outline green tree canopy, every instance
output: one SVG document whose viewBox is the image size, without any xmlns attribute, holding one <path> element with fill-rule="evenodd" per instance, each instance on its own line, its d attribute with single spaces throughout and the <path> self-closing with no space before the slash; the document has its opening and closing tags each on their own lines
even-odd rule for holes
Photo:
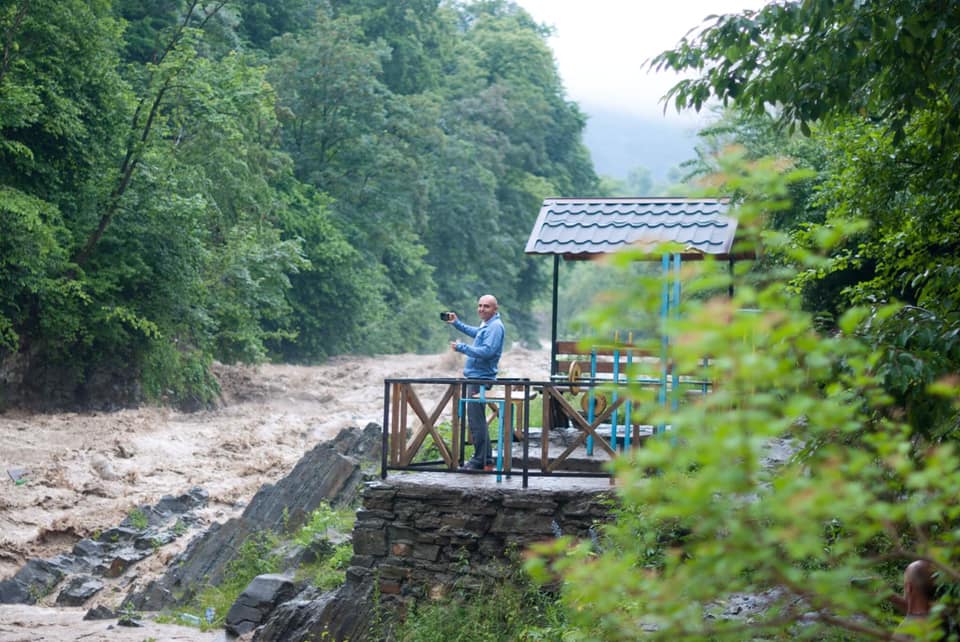
<svg viewBox="0 0 960 642">
<path fill-rule="evenodd" d="M 878 355 L 862 335 L 871 323 L 900 314 L 900 306 L 850 307 L 839 321 L 840 332 L 821 334 L 782 275 L 745 283 L 743 276 L 721 278 L 708 264 L 686 270 L 686 298 L 679 316 L 661 321 L 672 367 L 715 386 L 709 394 L 695 396 L 673 389 L 671 403 L 661 404 L 647 384 L 635 383 L 617 389 L 633 401 L 643 423 L 668 427 L 616 461 L 617 486 L 622 504 L 599 546 L 562 540 L 541 549 L 548 557 L 534 558 L 528 567 L 539 577 L 552 581 L 545 559 L 564 577 L 562 594 L 578 639 L 626 640 L 647 639 L 890 639 L 903 616 L 892 611 L 890 597 L 899 592 L 904 567 L 915 558 L 931 560 L 948 592 L 958 579 L 956 494 L 959 462 L 955 442 L 937 442 L 907 425 L 895 399 L 886 393 Z M 744 237 L 778 246 L 809 263 L 823 261 L 832 247 L 859 230 L 855 224 L 820 237 L 817 250 L 794 247 L 790 235 L 770 236 L 759 224 L 767 214 L 788 206 L 786 185 L 804 173 L 784 170 L 780 159 L 764 159 L 743 166 L 741 158 L 721 161 L 719 183 L 745 195 L 736 213 Z M 622 311 L 657 307 L 662 277 L 632 278 L 611 294 L 592 319 L 604 331 L 623 326 Z M 956 376 L 939 379 L 929 390 L 957 408 L 958 380 Z M 709 291 L 736 280 L 737 294 L 700 300 L 691 294 Z M 906 629 L 920 639 L 939 639 L 940 632 L 920 621 Z M 737 617 L 732 605 L 753 602 L 763 605 L 746 617 Z M 634 253 L 626 252 L 616 258 L 625 276 Z M 657 351 L 661 346 L 659 337 L 640 346 Z M 940 605 L 955 608 L 948 595 Z"/>
<path fill-rule="evenodd" d="M 277 358 L 309 362 L 344 351 L 387 352 L 437 350 L 446 336 L 434 313 L 443 306 L 470 310 L 478 293 L 497 293 L 519 339 L 537 337 L 530 310 L 543 285 L 543 266 L 522 256 L 523 245 L 542 197 L 592 184 L 595 178 L 580 137 L 585 119 L 566 101 L 542 30 L 514 3 L 391 2 L 283 0 L 273 3 L 179 0 L 142 5 L 124 0 L 7 2 L 0 12 L 3 54 L 0 65 L 0 250 L 0 372 L 12 373 L 17 395 L 54 404 L 129 403 L 146 397 L 196 405 L 215 399 L 216 386 L 206 370 L 210 362 Z"/>
<path fill-rule="evenodd" d="M 960 326 L 960 296 L 956 288 L 959 191 L 955 177 L 959 167 L 960 125 L 954 106 L 959 95 L 954 70 L 960 12 L 952 2 L 803 2 L 774 3 L 759 11 L 718 17 L 707 28 L 654 59 L 657 67 L 701 72 L 700 77 L 680 82 L 670 93 L 677 107 L 701 108 L 710 96 L 728 102 L 752 118 L 729 130 L 757 156 L 772 152 L 768 141 L 783 141 L 780 151 L 819 171 L 817 178 L 794 190 L 794 208 L 773 221 L 778 228 L 793 230 L 796 244 L 815 244 L 817 237 L 853 220 L 865 220 L 868 227 L 832 250 L 831 260 L 800 272 L 795 282 L 812 310 L 834 320 L 852 304 L 875 305 L 899 300 L 912 307 L 872 328 L 877 349 L 883 355 L 888 388 L 909 410 L 915 428 L 943 434 L 957 431 L 956 416 L 943 410 L 928 411 L 941 405 L 923 392 L 931 381 L 957 367 L 957 330 Z M 781 126 L 799 123 L 810 141 L 791 140 L 769 126 L 771 115 Z"/>
<path fill-rule="evenodd" d="M 934 125 L 937 134 L 955 138 L 960 119 L 953 106 L 960 103 L 960 87 L 958 83 L 960 10 L 955 3 L 932 0 L 888 0 L 881 2 L 814 0 L 774 2 L 759 10 L 716 17 L 711 24 L 653 60 L 654 68 L 699 72 L 699 77 L 679 82 L 666 96 L 679 108 L 701 109 L 712 96 L 726 104 L 732 100 L 739 108 L 759 115 L 769 109 L 777 111 L 785 123 L 798 123 L 806 131 L 811 123 L 836 115 L 853 114 L 885 122 L 900 140 L 914 114 L 935 109 L 943 119 Z"/>
<path fill-rule="evenodd" d="M 713 379 L 717 390 L 699 399 L 676 394 L 677 409 L 657 405 L 650 391 L 634 388 L 629 393 L 649 423 L 669 425 L 669 431 L 616 463 L 624 507 L 602 553 L 581 545 L 558 564 L 566 580 L 564 596 L 587 639 L 737 639 L 794 637 L 804 639 L 892 639 L 901 617 L 890 609 L 889 598 L 900 591 L 903 568 L 914 559 L 928 559 L 937 570 L 942 613 L 956 611 L 958 513 L 956 509 L 960 295 L 956 284 L 957 140 L 955 51 L 960 14 L 951 2 L 829 2 L 805 1 L 772 3 L 760 11 L 722 17 L 653 61 L 655 66 L 701 74 L 674 87 L 669 96 L 678 107 L 702 108 L 716 98 L 739 112 L 708 131 L 700 160 L 712 186 L 736 197 L 739 229 L 763 247 L 767 260 L 762 269 L 737 275 L 735 296 L 696 300 L 718 286 L 717 276 L 690 277 L 683 314 L 662 324 L 674 369 Z M 651 305 L 662 283 L 626 281 L 617 298 L 594 318 L 598 327 L 619 327 L 619 310 Z M 767 608 L 745 620 L 730 617 L 723 604 L 745 596 L 766 599 Z M 900 631 L 920 639 L 941 639 L 941 629 L 919 622 Z M 729 142 L 739 143 L 738 162 L 712 156 Z M 789 135 L 797 123 L 806 140 Z"/>
</svg>

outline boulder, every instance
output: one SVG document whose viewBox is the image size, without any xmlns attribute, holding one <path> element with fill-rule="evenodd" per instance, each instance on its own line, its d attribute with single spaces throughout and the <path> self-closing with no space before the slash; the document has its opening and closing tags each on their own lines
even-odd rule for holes
<svg viewBox="0 0 960 642">
<path fill-rule="evenodd" d="M 208 500 L 208 493 L 205 489 L 198 487 L 193 487 L 188 493 L 175 497 L 169 495 L 162 497 L 156 506 L 156 510 L 176 515 L 183 514 L 200 507 L 205 506 Z"/>
<path fill-rule="evenodd" d="M 80 575 L 70 578 L 58 595 L 56 602 L 58 606 L 81 606 L 90 598 L 97 593 L 103 588 L 104 584 L 97 579 L 90 576 L 85 576 Z"/>
<path fill-rule="evenodd" d="M 112 619 L 117 617 L 113 611 L 107 607 L 102 605 L 97 605 L 97 606 L 88 610 L 82 619 L 88 621 Z"/>
<path fill-rule="evenodd" d="M 336 590 L 323 593 L 312 587 L 305 590 L 294 599 L 281 604 L 270 616 L 264 625 L 257 629 L 253 638 L 255 642 L 287 642 L 297 640 L 360 640 L 368 630 L 373 600 L 371 582 L 355 583 L 342 586 Z"/>
<path fill-rule="evenodd" d="M 230 608 L 225 618 L 225 628 L 230 634 L 240 636 L 259 626 L 278 605 L 292 598 L 298 592 L 292 579 L 284 575 L 272 574 L 267 574 L 255 577 Z"/>
<path fill-rule="evenodd" d="M 35 604 L 39 598 L 49 594 L 56 586 L 64 576 L 64 572 L 56 565 L 46 560 L 36 559 L 31 559 L 11 578 L 0 582 L 0 603 L 7 604 Z"/>
</svg>

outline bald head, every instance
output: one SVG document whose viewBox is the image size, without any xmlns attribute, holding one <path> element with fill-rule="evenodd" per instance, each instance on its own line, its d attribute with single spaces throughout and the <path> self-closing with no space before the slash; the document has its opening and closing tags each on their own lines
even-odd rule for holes
<svg viewBox="0 0 960 642">
<path fill-rule="evenodd" d="M 918 560 L 909 564 L 904 573 L 904 589 L 908 599 L 912 593 L 916 598 L 931 602 L 935 599 L 936 587 L 933 566 L 928 562 L 924 560 Z"/>
<path fill-rule="evenodd" d="M 485 323 L 497 313 L 498 307 L 497 299 L 493 295 L 485 294 L 478 299 L 478 315 Z"/>
</svg>

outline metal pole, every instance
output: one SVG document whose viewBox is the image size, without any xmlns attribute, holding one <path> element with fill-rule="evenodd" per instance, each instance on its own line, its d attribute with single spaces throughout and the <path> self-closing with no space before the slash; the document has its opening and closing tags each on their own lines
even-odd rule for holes
<svg viewBox="0 0 960 642">
<path fill-rule="evenodd" d="M 498 451 L 496 463 L 496 480 L 498 484 L 502 481 L 502 474 L 504 458 L 504 433 L 505 411 L 506 401 L 497 402 L 499 406 L 498 425 Z M 511 432 L 510 446 L 512 450 L 512 434 Z"/>
<path fill-rule="evenodd" d="M 587 420 L 591 425 L 594 420 L 594 390 L 592 384 L 586 393 L 588 396 L 588 413 Z M 591 382 L 595 381 L 597 376 L 597 355 L 596 348 L 591 348 L 591 374 L 590 376 Z M 594 445 L 592 435 L 587 435 L 586 442 L 586 452 L 587 456 L 593 456 L 593 449 Z"/>
<path fill-rule="evenodd" d="M 680 316 L 681 274 L 681 255 L 677 252 L 674 256 L 674 302 L 673 317 L 678 320 Z M 675 362 L 672 371 L 672 397 L 671 408 L 674 413 L 678 412 L 680 389 L 679 372 Z M 676 446 L 678 438 L 675 430 L 671 430 L 671 444 Z"/>
<path fill-rule="evenodd" d="M 389 444 L 388 436 L 389 424 L 390 391 L 391 384 L 385 380 L 384 385 L 384 395 L 383 428 L 381 455 L 381 479 L 387 479 L 387 455 Z"/>
<path fill-rule="evenodd" d="M 680 270 L 681 262 L 681 258 L 680 254 L 673 254 L 674 275 L 673 294 L 673 304 L 672 315 L 674 319 L 679 319 L 680 310 L 681 280 Z M 678 395 L 679 391 L 679 374 L 675 363 L 672 372 L 672 398 L 671 407 L 673 411 L 677 411 L 678 407 L 679 399 Z"/>
<path fill-rule="evenodd" d="M 624 444 L 624 451 L 629 450 L 631 446 L 632 430 L 632 399 L 629 386 L 630 382 L 629 376 L 631 369 L 633 358 L 633 337 L 631 332 L 628 338 L 628 343 L 631 347 L 627 350 L 627 364 L 626 362 L 627 374 L 625 381 L 627 388 L 628 399 L 625 404 L 625 421 Z"/>
<path fill-rule="evenodd" d="M 614 387 L 611 393 L 611 404 L 615 405 L 618 399 L 618 392 L 620 380 L 620 352 L 617 348 L 613 354 L 613 375 Z M 616 409 L 612 412 L 611 419 L 611 446 L 616 452 L 618 438 L 617 434 L 618 416 L 618 412 Z"/>
<path fill-rule="evenodd" d="M 559 269 L 560 255 L 554 255 L 553 275 L 551 335 L 551 368 L 550 373 L 552 377 L 558 374 L 557 354 L 558 326 L 558 300 L 559 278 Z"/>
<path fill-rule="evenodd" d="M 529 421 L 530 407 L 529 403 L 530 399 L 530 384 L 525 382 L 524 386 L 523 439 L 522 483 L 524 489 L 528 488 L 529 470 Z M 541 430 L 548 430 L 547 426 L 543 426 Z M 524 380 L 528 382 L 529 378 Z"/>
<path fill-rule="evenodd" d="M 658 397 L 658 401 L 661 407 L 666 407 L 666 401 L 667 373 L 668 363 L 668 338 L 666 332 L 666 324 L 669 312 L 669 299 L 670 295 L 669 280 L 669 272 L 670 258 L 669 254 L 662 255 L 662 280 L 663 278 L 661 305 L 661 360 L 660 387 Z M 662 423 L 654 427 L 654 435 L 665 430 L 665 424 Z"/>
<path fill-rule="evenodd" d="M 731 299 L 734 297 L 734 260 L 732 257 L 728 259 L 728 267 L 730 278 L 730 283 L 728 287 L 728 294 Z"/>
</svg>

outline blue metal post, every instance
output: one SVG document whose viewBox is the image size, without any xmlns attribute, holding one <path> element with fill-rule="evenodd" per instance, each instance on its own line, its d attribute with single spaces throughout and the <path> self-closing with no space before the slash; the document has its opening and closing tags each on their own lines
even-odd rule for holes
<svg viewBox="0 0 960 642">
<path fill-rule="evenodd" d="M 709 392 L 707 374 L 709 366 L 709 357 L 704 356 L 702 361 L 703 369 L 703 377 L 701 381 L 701 392 L 704 396 Z"/>
<path fill-rule="evenodd" d="M 681 255 L 675 252 L 674 257 L 674 281 L 673 314 L 674 318 L 679 320 L 680 314 L 681 278 Z M 672 382 L 673 398 L 671 407 L 674 413 L 678 410 L 679 402 L 679 397 L 681 393 L 678 368 L 675 363 L 672 372 Z M 676 447 L 678 438 L 676 431 L 672 431 L 671 443 Z"/>
<path fill-rule="evenodd" d="M 617 391 L 620 380 L 619 362 L 620 354 L 620 350 L 614 350 L 613 357 L 614 361 L 613 366 L 613 374 L 614 388 L 611 397 L 611 403 L 615 405 L 618 398 Z M 615 452 L 617 448 L 617 436 L 618 414 L 616 408 L 611 415 L 611 447 Z"/>
<path fill-rule="evenodd" d="M 679 320 L 680 308 L 681 278 L 680 276 L 681 256 L 675 253 L 673 256 L 674 274 L 672 310 L 672 317 Z M 672 370 L 672 402 L 671 407 L 673 411 L 677 411 L 679 403 L 679 373 L 675 366 Z"/>
<path fill-rule="evenodd" d="M 496 469 L 496 480 L 499 484 L 502 480 L 502 476 L 505 444 L 504 435 L 505 411 L 506 401 L 499 401 L 498 428 L 498 451 Z M 512 432 L 509 444 L 512 452 Z"/>
<path fill-rule="evenodd" d="M 667 386 L 668 350 L 668 339 L 666 328 L 670 305 L 670 295 L 669 278 L 670 254 L 663 254 L 662 259 L 662 275 L 663 281 L 660 320 L 661 318 L 661 361 L 660 384 L 658 399 L 660 406 L 666 408 Z M 665 431 L 665 425 L 661 423 L 654 427 L 654 434 Z"/>
<path fill-rule="evenodd" d="M 625 404 L 625 423 L 624 446 L 624 450 L 628 450 L 631 445 L 632 411 L 632 399 L 628 394 L 628 398 Z M 631 369 L 633 357 L 633 351 L 630 347 L 627 352 L 627 369 L 628 377 Z M 628 339 L 628 343 L 632 345 L 632 333 Z M 624 380 L 629 384 L 629 378 Z"/>
<path fill-rule="evenodd" d="M 504 411 L 505 401 L 494 401 L 498 406 L 498 441 L 497 446 L 496 475 L 496 480 L 498 483 L 502 481 L 503 459 L 504 439 Z M 480 402 L 486 413 L 487 401 L 485 397 L 486 386 L 480 385 Z"/>
<path fill-rule="evenodd" d="M 594 389 L 592 385 L 588 388 L 588 402 L 587 419 L 588 423 L 592 424 L 594 419 Z M 596 380 L 597 360 L 596 348 L 591 349 L 591 383 Z M 587 456 L 592 456 L 594 444 L 592 435 L 588 435 L 586 441 L 586 452 Z"/>
</svg>

